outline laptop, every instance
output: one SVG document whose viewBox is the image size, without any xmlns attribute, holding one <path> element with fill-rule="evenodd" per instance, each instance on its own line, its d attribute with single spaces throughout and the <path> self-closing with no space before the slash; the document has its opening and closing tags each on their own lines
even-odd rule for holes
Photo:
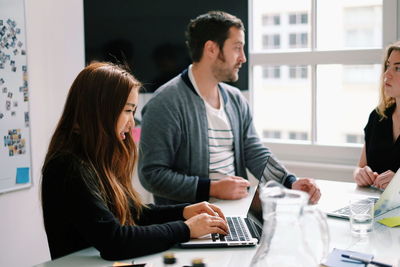
<svg viewBox="0 0 400 267">
<path fill-rule="evenodd" d="M 375 202 L 374 211 L 374 216 L 376 217 L 386 213 L 396 208 L 400 207 L 400 168 L 394 176 L 391 181 L 386 188 L 382 193 L 379 198 L 377 197 L 366 197 L 366 199 L 370 199 Z M 350 213 L 349 205 L 333 211 L 327 212 L 327 215 L 331 217 L 336 217 L 345 219 L 349 219 Z"/>
<path fill-rule="evenodd" d="M 262 207 L 259 195 L 259 184 L 256 189 L 250 206 L 247 213 L 246 217 L 236 216 L 238 217 L 226 217 L 229 229 L 229 234 L 225 236 L 217 234 L 209 234 L 199 238 L 190 240 L 190 241 L 180 244 L 180 247 L 185 248 L 204 248 L 217 247 L 256 246 L 261 238 L 263 221 L 262 214 Z"/>
</svg>

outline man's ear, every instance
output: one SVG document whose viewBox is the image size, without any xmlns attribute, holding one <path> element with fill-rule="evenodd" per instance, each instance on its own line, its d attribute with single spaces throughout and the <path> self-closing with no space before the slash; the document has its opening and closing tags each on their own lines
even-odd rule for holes
<svg viewBox="0 0 400 267">
<path fill-rule="evenodd" d="M 210 59 L 214 59 L 218 57 L 220 50 L 218 45 L 216 42 L 209 40 L 204 44 L 203 56 L 204 56 Z"/>
</svg>

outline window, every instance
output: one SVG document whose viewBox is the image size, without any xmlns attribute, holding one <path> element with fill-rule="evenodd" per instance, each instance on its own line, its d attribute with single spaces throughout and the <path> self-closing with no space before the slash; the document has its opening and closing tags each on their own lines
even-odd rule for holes
<svg viewBox="0 0 400 267">
<path fill-rule="evenodd" d="M 295 13 L 293 14 L 289 14 L 289 24 L 307 24 L 308 22 L 308 17 L 307 13 Z"/>
<path fill-rule="evenodd" d="M 291 131 L 293 132 L 289 132 L 289 139 L 294 140 L 308 140 L 308 134 L 305 132 L 295 132 Z"/>
<path fill-rule="evenodd" d="M 268 79 L 279 79 L 281 75 L 280 66 L 270 66 L 267 65 L 263 66 L 263 78 Z"/>
<path fill-rule="evenodd" d="M 355 144 L 359 143 L 363 143 L 364 141 L 364 136 L 359 134 L 346 134 L 346 143 L 355 143 Z"/>
<path fill-rule="evenodd" d="M 269 35 L 264 35 L 263 38 L 263 48 L 266 49 L 275 49 L 280 48 L 280 35 L 278 34 L 271 34 Z"/>
<path fill-rule="evenodd" d="M 263 26 L 270 25 L 280 25 L 280 15 L 271 15 L 267 14 L 262 16 L 262 24 Z"/>
<path fill-rule="evenodd" d="M 292 79 L 306 79 L 308 75 L 307 65 L 292 65 L 290 66 L 289 67 L 289 78 Z"/>
<path fill-rule="evenodd" d="M 264 131 L 281 131 L 279 139 L 274 147 L 280 147 L 273 153 L 289 155 L 293 147 L 297 145 L 294 140 L 301 140 L 309 152 L 303 159 L 323 160 L 312 153 L 319 153 L 327 147 L 335 147 L 335 151 L 352 151 L 338 154 L 325 153 L 323 162 L 348 163 L 338 157 L 351 154 L 359 156 L 364 127 L 368 119 L 368 114 L 377 106 L 383 48 L 397 39 L 397 18 L 398 0 L 346 1 L 298 0 L 282 0 L 277 2 L 272 0 L 250 0 L 251 6 L 249 37 L 249 55 L 251 87 L 251 102 L 256 130 L 264 137 Z M 280 35 L 280 46 L 272 51 L 261 43 L 259 37 L 269 32 Z M 256 21 L 264 14 L 279 14 L 281 19 L 279 25 L 261 27 Z M 265 77 L 265 66 L 280 66 L 280 76 L 272 80 Z M 268 77 L 272 77 L 270 72 Z"/>
<path fill-rule="evenodd" d="M 292 48 L 306 48 L 308 45 L 308 40 L 307 38 L 308 34 L 306 33 L 290 33 L 289 36 L 289 47 Z"/>
<path fill-rule="evenodd" d="M 281 137 L 281 132 L 276 130 L 264 130 L 262 135 L 264 139 L 265 138 L 280 139 Z"/>
<path fill-rule="evenodd" d="M 376 47 L 380 45 L 379 41 L 381 32 L 382 31 L 380 27 L 378 27 L 382 25 L 382 17 L 378 15 L 381 11 L 381 7 L 377 5 L 371 5 L 373 6 L 348 7 L 343 9 L 344 23 L 343 27 L 344 33 L 344 46 L 349 48 L 353 47 L 366 46 Z"/>
</svg>

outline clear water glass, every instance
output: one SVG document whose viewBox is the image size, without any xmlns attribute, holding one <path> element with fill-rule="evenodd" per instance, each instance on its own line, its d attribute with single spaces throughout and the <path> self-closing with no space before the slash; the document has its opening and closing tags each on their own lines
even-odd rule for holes
<svg viewBox="0 0 400 267">
<path fill-rule="evenodd" d="M 366 199 L 354 198 L 350 200 L 350 227 L 352 234 L 359 235 L 365 235 L 372 231 L 373 227 L 374 217 L 374 202 L 370 199 Z"/>
</svg>

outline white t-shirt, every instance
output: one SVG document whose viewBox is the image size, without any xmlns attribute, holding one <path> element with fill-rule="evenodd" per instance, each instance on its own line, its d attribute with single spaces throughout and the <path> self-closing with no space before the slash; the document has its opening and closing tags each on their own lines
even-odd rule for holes
<svg viewBox="0 0 400 267">
<path fill-rule="evenodd" d="M 209 173 L 210 179 L 220 179 L 231 175 L 235 175 L 233 141 L 233 135 L 231 126 L 225 111 L 223 100 L 219 92 L 220 108 L 216 109 L 207 103 L 202 96 L 195 81 L 192 70 L 192 65 L 190 65 L 188 72 L 189 78 L 199 96 L 201 96 L 205 104 L 208 123 L 208 130 L 209 160 L 210 158 L 209 167 Z"/>
</svg>

